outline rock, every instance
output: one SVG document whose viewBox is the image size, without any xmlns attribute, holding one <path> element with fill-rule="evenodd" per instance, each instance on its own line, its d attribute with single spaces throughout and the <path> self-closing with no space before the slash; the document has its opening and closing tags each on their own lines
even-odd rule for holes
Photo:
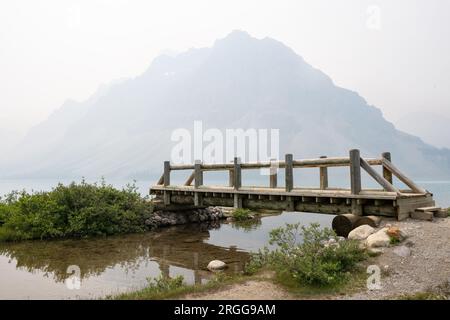
<svg viewBox="0 0 450 320">
<path fill-rule="evenodd" d="M 384 249 L 383 251 L 383 248 L 370 248 L 369 247 L 368 252 L 374 255 L 377 255 L 383 253 Z"/>
<path fill-rule="evenodd" d="M 210 262 L 209 261 L 208 267 L 207 265 L 208 270 L 212 271 L 216 271 L 225 269 L 226 268 L 226 264 L 222 261 L 218 260 L 214 260 Z"/>
<path fill-rule="evenodd" d="M 375 229 L 372 227 L 368 225 L 362 225 L 354 229 L 349 233 L 348 238 L 348 239 L 353 240 L 364 240 L 368 238 L 369 236 L 375 232 Z"/>
<path fill-rule="evenodd" d="M 404 246 L 399 246 L 394 249 L 393 252 L 397 255 L 401 257 L 407 257 L 411 255 L 411 249 L 409 247 L 402 245 Z"/>
<path fill-rule="evenodd" d="M 346 239 L 346 238 L 341 236 L 337 236 L 337 241 L 340 242 L 347 240 Z"/>
<path fill-rule="evenodd" d="M 406 233 L 398 228 L 399 227 L 393 226 L 389 228 L 388 229 L 386 232 L 387 233 L 389 237 L 396 239 L 399 241 L 403 241 L 406 237 Z"/>
<path fill-rule="evenodd" d="M 372 234 L 366 239 L 366 243 L 368 248 L 382 247 L 386 247 L 389 246 L 390 242 L 390 238 L 386 232 L 387 232 L 388 228 L 382 228 L 382 229 Z"/>
</svg>

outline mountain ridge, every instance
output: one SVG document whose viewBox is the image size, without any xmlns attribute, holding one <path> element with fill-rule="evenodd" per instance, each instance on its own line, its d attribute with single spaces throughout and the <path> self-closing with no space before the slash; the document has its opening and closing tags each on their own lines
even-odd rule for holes
<svg viewBox="0 0 450 320">
<path fill-rule="evenodd" d="M 109 86 L 107 90 L 83 103 L 67 102 L 76 113 L 55 122 L 68 125 L 62 129 L 51 123 L 52 117 L 38 126 L 50 131 L 38 138 L 32 131 L 18 146 L 8 162 L 2 164 L 7 170 L 6 176 L 48 177 L 115 176 L 131 178 L 155 174 L 161 170 L 162 161 L 170 158 L 171 132 L 180 127 L 191 128 L 195 120 L 202 120 L 205 126 L 222 129 L 231 128 L 280 128 L 281 158 L 283 153 L 294 153 L 295 157 L 341 156 L 353 148 L 360 148 L 364 156 L 377 156 L 384 151 L 392 151 L 395 162 L 417 177 L 450 177 L 450 150 L 433 148 L 416 137 L 397 130 L 393 124 L 384 119 L 381 110 L 369 104 L 356 92 L 336 86 L 330 77 L 310 65 L 290 48 L 272 38 L 256 39 L 245 32 L 233 31 L 229 36 L 218 40 L 209 48 L 190 49 L 173 57 L 165 55 L 157 57 L 141 75 Z M 29 165 L 28 158 L 38 159 Z"/>
</svg>

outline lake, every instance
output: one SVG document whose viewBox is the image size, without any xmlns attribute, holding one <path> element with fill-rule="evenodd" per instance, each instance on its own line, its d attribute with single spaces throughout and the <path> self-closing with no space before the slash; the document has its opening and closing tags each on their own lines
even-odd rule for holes
<svg viewBox="0 0 450 320">
<path fill-rule="evenodd" d="M 334 216 L 308 213 L 285 212 L 279 215 L 264 217 L 250 224 L 235 224 L 227 222 L 189 225 L 166 228 L 144 234 L 137 234 L 94 239 L 42 241 L 29 241 L 17 243 L 0 243 L 0 299 L 85 299 L 101 297 L 143 287 L 146 283 L 148 277 L 156 277 L 162 274 L 173 276 L 183 275 L 187 283 L 203 283 L 211 277 L 211 273 L 205 268 L 210 261 L 216 259 L 223 260 L 230 267 L 225 271 L 230 273 L 242 271 L 245 263 L 249 259 L 250 254 L 267 245 L 270 230 L 288 223 L 299 222 L 306 225 L 316 221 L 324 227 L 331 227 L 331 222 Z M 5 194 L 13 190 L 49 190 L 57 183 L 53 180 L 13 180 L 0 182 L 0 194 Z M 433 193 L 439 206 L 450 207 L 450 181 L 418 182 Z M 146 194 L 149 186 L 155 181 L 136 181 L 141 194 Z M 122 187 L 127 183 L 120 181 L 111 181 L 117 187 Z M 71 181 L 61 181 L 66 184 Z"/>
</svg>

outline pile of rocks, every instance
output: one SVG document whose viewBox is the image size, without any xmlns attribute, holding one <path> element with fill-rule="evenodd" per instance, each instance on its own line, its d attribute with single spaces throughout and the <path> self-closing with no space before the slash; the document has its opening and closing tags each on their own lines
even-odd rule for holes
<svg viewBox="0 0 450 320">
<path fill-rule="evenodd" d="M 207 207 L 209 208 L 187 210 L 179 211 L 155 211 L 152 215 L 152 217 L 146 220 L 145 223 L 150 229 L 155 229 L 161 227 L 186 224 L 189 223 L 196 223 L 212 221 L 217 221 L 221 219 L 225 218 L 224 214 L 220 208 L 216 207 Z"/>
<path fill-rule="evenodd" d="M 378 230 L 368 225 L 362 225 L 356 228 L 349 233 L 348 239 L 353 240 L 357 240 L 361 241 L 361 245 L 365 247 L 372 252 L 381 252 L 381 248 L 390 246 L 393 243 L 399 243 L 406 239 L 407 235 L 404 231 L 399 229 L 398 227 L 388 224 L 382 228 Z"/>
</svg>

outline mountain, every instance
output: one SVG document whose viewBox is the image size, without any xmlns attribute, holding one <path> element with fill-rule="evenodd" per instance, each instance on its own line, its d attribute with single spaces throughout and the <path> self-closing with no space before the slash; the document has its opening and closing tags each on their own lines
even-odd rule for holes
<svg viewBox="0 0 450 320">
<path fill-rule="evenodd" d="M 384 151 L 392 151 L 394 162 L 407 172 L 421 178 L 450 178 L 450 150 L 436 148 L 409 134 L 399 131 L 390 123 L 384 119 L 380 110 L 370 105 L 355 92 L 335 86 L 328 76 L 311 66 L 292 50 L 272 38 L 256 39 L 244 32 L 235 31 L 223 39 L 217 40 L 211 48 L 192 49 L 173 57 L 165 55 L 156 58 L 142 75 L 113 84 L 84 103 L 68 101 L 44 122 L 30 131 L 8 160 L 2 162 L 3 176 L 48 177 L 113 177 L 140 178 L 160 174 L 162 169 L 162 161 L 170 159 L 171 149 L 175 143 L 171 141 L 171 133 L 178 128 L 192 129 L 195 120 L 202 120 L 204 128 L 280 128 L 280 153 L 293 153 L 295 158 L 346 155 L 350 148 L 360 148 L 363 156 L 377 156 Z"/>
<path fill-rule="evenodd" d="M 443 148 L 450 148 L 450 118 L 445 117 L 434 113 L 426 112 L 412 112 L 414 113 L 409 113 L 396 122 L 396 126 L 401 130 L 421 137 L 427 143 Z"/>
</svg>

